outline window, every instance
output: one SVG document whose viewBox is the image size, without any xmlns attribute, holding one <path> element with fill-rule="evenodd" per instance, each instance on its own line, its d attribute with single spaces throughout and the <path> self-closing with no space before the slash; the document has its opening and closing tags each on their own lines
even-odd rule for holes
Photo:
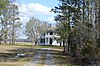
<svg viewBox="0 0 100 66">
<path fill-rule="evenodd" d="M 40 38 L 40 43 L 45 43 L 45 39 L 43 37 L 41 40 Z"/>
<path fill-rule="evenodd" d="M 48 38 L 46 38 L 46 42 L 48 42 Z"/>
</svg>

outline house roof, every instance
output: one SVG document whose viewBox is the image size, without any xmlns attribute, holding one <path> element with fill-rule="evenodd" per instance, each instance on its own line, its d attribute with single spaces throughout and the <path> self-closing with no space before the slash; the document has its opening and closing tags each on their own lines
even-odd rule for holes
<svg viewBox="0 0 100 66">
<path fill-rule="evenodd" d="M 48 31 L 56 31 L 56 27 L 54 26 L 50 26 L 48 29 Z"/>
</svg>

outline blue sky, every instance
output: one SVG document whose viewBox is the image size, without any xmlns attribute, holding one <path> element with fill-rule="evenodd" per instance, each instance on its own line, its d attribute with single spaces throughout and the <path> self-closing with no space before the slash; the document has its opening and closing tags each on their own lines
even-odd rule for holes
<svg viewBox="0 0 100 66">
<path fill-rule="evenodd" d="M 58 0 L 16 0 L 20 3 L 18 3 L 19 9 L 19 14 L 20 20 L 22 23 L 24 27 L 27 21 L 28 22 L 29 19 L 33 17 L 34 17 L 43 21 L 47 21 L 49 23 L 53 24 L 57 23 L 53 20 L 55 15 L 52 11 L 51 13 L 50 10 L 56 6 L 58 6 L 59 2 Z M 20 38 L 25 38 L 26 36 L 21 33 L 20 36 Z"/>
<path fill-rule="evenodd" d="M 59 1 L 57 0 L 16 0 L 21 3 L 21 6 L 19 8 L 20 15 L 22 19 L 22 21 L 25 20 L 23 21 L 27 20 L 32 17 L 34 16 L 36 18 L 41 20 L 46 21 L 52 24 L 56 22 L 53 21 L 55 14 L 52 12 L 51 14 L 50 11 L 51 9 L 58 5 Z M 23 18 L 24 16 L 24 19 Z M 25 23 L 26 22 L 24 22 L 24 23 Z"/>
<path fill-rule="evenodd" d="M 39 3 L 48 7 L 53 7 L 59 3 L 58 0 L 17 0 L 22 3 L 22 2 L 25 3 Z"/>
</svg>

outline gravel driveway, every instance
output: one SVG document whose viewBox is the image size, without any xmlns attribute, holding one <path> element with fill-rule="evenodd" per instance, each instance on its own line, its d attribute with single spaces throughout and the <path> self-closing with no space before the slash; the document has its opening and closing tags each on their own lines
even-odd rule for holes
<svg viewBox="0 0 100 66">
<path fill-rule="evenodd" d="M 52 55 L 49 53 L 52 51 L 49 51 L 53 49 L 50 48 L 44 48 L 42 49 L 36 53 L 34 57 L 32 58 L 34 59 L 32 59 L 27 63 L 23 66 L 57 66 L 55 65 L 54 65 L 54 61 Z M 45 54 L 44 58 L 46 58 L 44 60 L 40 58 L 44 55 L 43 53 L 45 53 Z M 43 62 L 44 62 L 44 63 L 43 64 Z"/>
</svg>

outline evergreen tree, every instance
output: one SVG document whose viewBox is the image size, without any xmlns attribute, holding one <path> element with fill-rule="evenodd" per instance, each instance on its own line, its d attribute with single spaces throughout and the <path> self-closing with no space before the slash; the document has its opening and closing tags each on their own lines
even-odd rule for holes
<svg viewBox="0 0 100 66">
<path fill-rule="evenodd" d="M 55 9 L 52 9 L 53 12 L 58 14 L 55 18 L 55 19 L 57 22 L 57 29 L 58 33 L 61 37 L 63 39 L 66 41 L 67 39 L 66 46 L 68 50 L 68 53 L 75 56 L 76 55 L 78 55 L 78 57 L 88 60 L 88 61 L 91 60 L 94 62 L 94 59 L 97 57 L 98 53 L 98 47 L 96 43 L 96 37 L 97 37 L 94 30 L 95 30 L 95 25 L 98 26 L 99 24 L 97 23 L 95 24 L 95 7 L 96 4 L 94 0 L 60 0 L 61 4 L 58 5 L 60 6 L 53 8 Z M 97 34 L 99 37 L 99 27 L 97 27 Z M 81 65 L 85 66 L 85 63 L 87 63 L 82 60 L 83 64 Z M 97 13 L 99 13 L 98 11 Z"/>
</svg>

